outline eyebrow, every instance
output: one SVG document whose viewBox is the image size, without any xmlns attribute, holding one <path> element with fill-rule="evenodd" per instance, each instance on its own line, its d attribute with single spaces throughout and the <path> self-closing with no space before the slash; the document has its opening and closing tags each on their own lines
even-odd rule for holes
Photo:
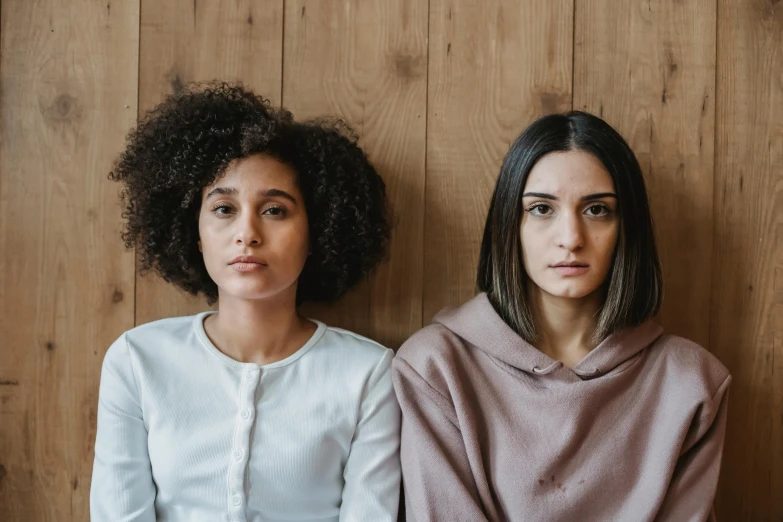
<svg viewBox="0 0 783 522">
<path fill-rule="evenodd" d="M 582 197 L 581 200 L 583 201 L 599 199 L 608 197 L 617 199 L 617 194 L 609 192 L 601 193 L 590 194 Z M 553 195 L 545 193 L 531 192 L 523 193 L 523 197 L 535 197 L 539 198 L 552 200 L 557 201 L 559 198 Z"/>
<path fill-rule="evenodd" d="M 257 192 L 258 195 L 266 197 L 280 197 L 291 201 L 292 203 L 297 204 L 297 200 L 290 194 L 280 189 L 272 188 L 268 189 L 262 189 Z M 237 189 L 232 187 L 216 187 L 208 193 L 205 199 L 218 195 L 237 196 L 239 193 Z"/>
<path fill-rule="evenodd" d="M 237 189 L 233 188 L 221 187 L 217 187 L 210 191 L 207 195 L 205 199 L 217 195 L 226 195 L 230 196 L 237 195 L 238 193 Z"/>
</svg>

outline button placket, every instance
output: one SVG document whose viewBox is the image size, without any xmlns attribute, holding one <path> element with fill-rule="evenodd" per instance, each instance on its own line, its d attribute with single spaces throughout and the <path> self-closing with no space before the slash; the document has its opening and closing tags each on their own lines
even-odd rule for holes
<svg viewBox="0 0 783 522">
<path fill-rule="evenodd" d="M 228 510 L 232 522 L 246 522 L 246 515 L 245 480 L 248 461 L 251 431 L 255 416 L 255 394 L 259 382 L 260 370 L 256 367 L 245 367 L 242 374 L 239 393 L 238 413 L 236 422 L 228 476 L 229 486 Z"/>
</svg>

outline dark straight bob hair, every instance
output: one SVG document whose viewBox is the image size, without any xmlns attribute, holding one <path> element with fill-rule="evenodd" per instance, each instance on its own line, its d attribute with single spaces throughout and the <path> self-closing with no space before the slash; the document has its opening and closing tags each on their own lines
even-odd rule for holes
<svg viewBox="0 0 783 522">
<path fill-rule="evenodd" d="M 530 172 L 539 159 L 552 152 L 579 151 L 590 153 L 600 161 L 611 176 L 618 198 L 619 231 L 612 266 L 603 288 L 605 298 L 593 337 L 597 343 L 611 334 L 626 327 L 638 325 L 659 312 L 663 289 L 662 273 L 656 248 L 652 220 L 642 172 L 636 157 L 622 136 L 603 120 L 588 113 L 574 111 L 545 116 L 532 123 L 515 141 L 505 157 L 492 198 L 485 226 L 477 275 L 478 291 L 486 292 L 497 313 L 526 341 L 533 343 L 538 339 L 538 334 L 526 290 L 528 279 L 522 261 L 520 227 L 523 215 L 522 196 Z"/>
</svg>

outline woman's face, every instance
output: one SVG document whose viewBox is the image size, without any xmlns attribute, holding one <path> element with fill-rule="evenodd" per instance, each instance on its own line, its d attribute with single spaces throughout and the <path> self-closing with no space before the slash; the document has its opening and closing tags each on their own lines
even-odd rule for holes
<svg viewBox="0 0 783 522">
<path fill-rule="evenodd" d="M 208 273 L 218 287 L 220 296 L 230 295 L 242 299 L 264 299 L 286 293 L 295 297 L 297 281 L 307 258 L 309 249 L 309 235 L 308 220 L 303 198 L 298 186 L 296 173 L 291 167 L 269 156 L 255 155 L 231 162 L 223 176 L 203 190 L 199 222 L 200 246 Z"/>
<path fill-rule="evenodd" d="M 590 295 L 601 287 L 611 268 L 618 231 L 617 198 L 611 177 L 599 160 L 589 153 L 578 151 L 549 153 L 539 160 L 530 172 L 523 193 L 523 216 L 520 228 L 523 262 L 527 274 L 534 284 L 544 292 L 553 296 L 576 299 Z"/>
</svg>

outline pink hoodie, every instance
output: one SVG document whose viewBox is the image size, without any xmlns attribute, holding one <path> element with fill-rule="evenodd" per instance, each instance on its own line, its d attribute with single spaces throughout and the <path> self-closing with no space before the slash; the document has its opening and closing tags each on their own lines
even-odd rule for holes
<svg viewBox="0 0 783 522">
<path fill-rule="evenodd" d="M 718 479 L 725 430 L 729 372 L 714 356 L 689 340 L 662 334 L 662 328 L 651 321 L 608 337 L 571 370 L 522 340 L 497 314 L 484 293 L 458 308 L 440 312 L 433 324 L 416 333 L 403 345 L 394 361 L 394 384 L 403 414 L 401 453 L 407 521 L 494 521 L 696 521 L 713 520 L 712 506 Z"/>
</svg>

